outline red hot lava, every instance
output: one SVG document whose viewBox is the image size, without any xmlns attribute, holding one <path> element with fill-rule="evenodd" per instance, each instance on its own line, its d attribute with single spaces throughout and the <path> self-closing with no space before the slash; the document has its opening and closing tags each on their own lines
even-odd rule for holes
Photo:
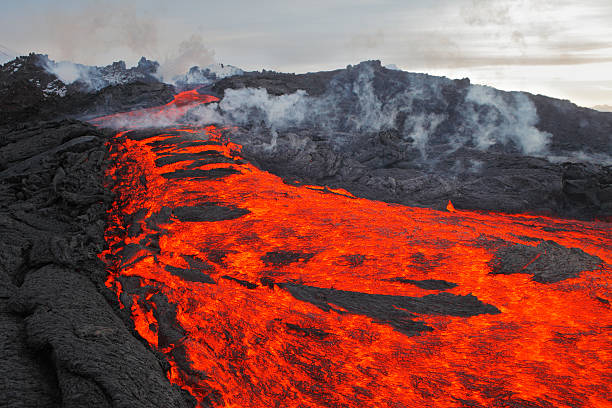
<svg viewBox="0 0 612 408">
<path fill-rule="evenodd" d="M 102 256 L 110 265 L 107 286 L 117 293 L 122 306 L 130 310 L 137 332 L 170 361 L 169 379 L 191 393 L 202 406 L 239 407 L 609 407 L 612 403 L 612 312 L 610 230 L 606 223 L 560 220 L 544 217 L 456 211 L 450 202 L 447 212 L 389 204 L 356 198 L 346 191 L 323 187 L 290 185 L 240 158 L 240 147 L 223 138 L 223 128 L 174 128 L 161 131 L 123 131 L 110 142 L 112 165 L 107 171 L 116 195 L 106 236 L 109 248 Z M 543 259 L 566 271 L 571 260 L 554 254 L 571 254 L 582 259 L 600 259 L 562 277 L 545 275 Z M 194 94 L 180 94 L 176 99 L 198 104 L 214 99 Z M 175 115 L 176 103 L 144 114 Z M 499 251 L 511 253 L 510 264 L 499 266 L 495 258 Z M 140 113 L 131 113 L 127 119 L 138 121 Z M 99 119 L 101 125 L 117 116 Z"/>
</svg>

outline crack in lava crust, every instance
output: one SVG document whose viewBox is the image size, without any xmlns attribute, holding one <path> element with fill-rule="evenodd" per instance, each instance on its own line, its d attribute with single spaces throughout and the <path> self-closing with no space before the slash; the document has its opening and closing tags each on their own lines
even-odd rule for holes
<svg viewBox="0 0 612 408">
<path fill-rule="evenodd" d="M 353 197 L 349 192 L 321 187 L 289 185 L 239 158 L 240 147 L 223 138 L 224 130 L 211 127 L 119 132 L 110 143 L 112 166 L 107 170 L 116 195 L 106 236 L 110 249 L 101 255 L 109 265 L 108 287 L 117 293 L 122 306 L 130 310 L 138 333 L 169 359 L 169 380 L 190 392 L 202 406 L 251 407 L 468 407 L 602 407 L 611 405 L 612 341 L 610 224 L 570 221 L 524 215 L 486 214 L 457 210 L 446 212 L 387 204 Z M 519 266 L 514 273 L 495 274 L 490 265 L 499 248 L 531 248 L 550 240 L 571 254 L 579 252 L 586 265 L 564 258 L 564 268 L 577 268 L 574 277 L 550 283 L 537 282 Z"/>
</svg>

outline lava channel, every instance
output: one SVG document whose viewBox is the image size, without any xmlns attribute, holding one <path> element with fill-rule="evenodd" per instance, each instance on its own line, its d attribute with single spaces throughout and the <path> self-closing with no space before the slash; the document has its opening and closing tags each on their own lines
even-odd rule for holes
<svg viewBox="0 0 612 408">
<path fill-rule="evenodd" d="M 538 216 L 471 212 L 449 207 L 449 212 L 407 207 L 353 197 L 349 192 L 321 187 L 291 185 L 240 158 L 240 147 L 227 139 L 225 130 L 211 126 L 120 131 L 109 143 L 112 164 L 106 172 L 115 197 L 106 234 L 108 249 L 101 256 L 109 267 L 107 286 L 117 294 L 121 306 L 131 314 L 136 331 L 169 361 L 168 379 L 192 394 L 200 406 L 233 407 L 610 407 L 612 399 L 611 245 L 609 224 L 556 219 Z M 214 101 L 213 97 L 185 94 L 176 97 L 188 103 L 98 119 L 98 125 L 119 120 L 140 123 L 143 116 L 177 117 L 193 105 Z"/>
</svg>

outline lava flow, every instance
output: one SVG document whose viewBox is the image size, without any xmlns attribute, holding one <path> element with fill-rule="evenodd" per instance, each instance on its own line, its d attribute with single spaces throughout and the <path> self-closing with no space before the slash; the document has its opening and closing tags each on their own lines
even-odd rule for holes
<svg viewBox="0 0 612 408">
<path fill-rule="evenodd" d="M 295 185 L 259 169 L 240 157 L 240 146 L 227 140 L 225 130 L 211 126 L 121 131 L 110 143 L 112 165 L 107 171 L 116 195 L 106 236 L 109 248 L 102 256 L 110 266 L 107 286 L 116 292 L 123 307 L 130 311 L 137 333 L 169 359 L 168 379 L 194 395 L 200 406 L 229 407 L 609 407 L 612 403 L 611 241 L 609 223 L 573 221 L 526 215 L 486 214 L 455 209 L 449 202 L 448 211 L 407 207 L 357 198 L 344 190 Z M 191 95 L 195 104 L 215 99 Z"/>
</svg>

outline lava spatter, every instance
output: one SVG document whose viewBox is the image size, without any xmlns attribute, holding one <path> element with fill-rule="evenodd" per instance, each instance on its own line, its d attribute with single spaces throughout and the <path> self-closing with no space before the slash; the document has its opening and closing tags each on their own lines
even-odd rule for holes
<svg viewBox="0 0 612 408">
<path fill-rule="evenodd" d="M 106 236 L 109 249 L 101 255 L 109 265 L 108 287 L 116 292 L 122 305 L 130 310 L 136 329 L 146 341 L 166 355 L 170 364 L 168 379 L 191 393 L 202 406 L 229 407 L 471 407 L 514 406 L 545 407 L 610 407 L 612 362 L 611 261 L 609 224 L 563 220 L 527 215 L 484 214 L 468 211 L 439 211 L 388 204 L 357 198 L 345 191 L 324 187 L 291 185 L 241 159 L 239 146 L 224 138 L 224 129 L 211 127 L 121 131 L 110 143 L 112 165 L 106 172 L 116 195 Z M 547 262 L 563 262 L 562 275 L 540 269 Z M 176 104 L 154 111 L 162 115 L 176 108 Z M 191 103 L 197 104 L 212 100 L 197 96 Z"/>
</svg>

